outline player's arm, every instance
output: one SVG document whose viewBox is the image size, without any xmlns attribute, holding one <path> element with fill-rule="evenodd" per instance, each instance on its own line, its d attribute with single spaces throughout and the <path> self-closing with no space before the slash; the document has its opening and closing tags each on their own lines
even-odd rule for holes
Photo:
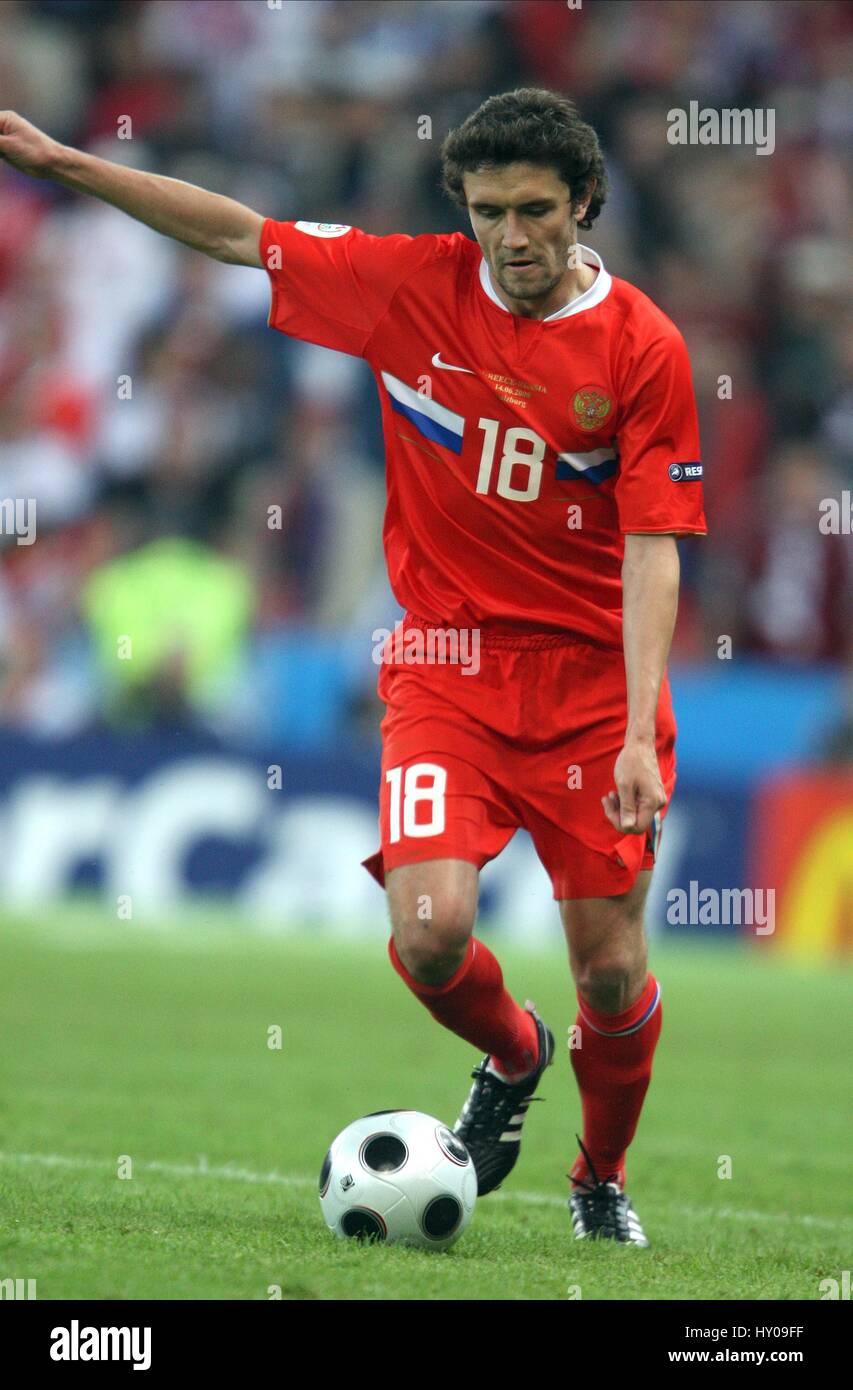
<svg viewBox="0 0 853 1390">
<path fill-rule="evenodd" d="M 623 596 L 623 640 L 627 687 L 628 715 L 625 742 L 614 769 L 616 791 L 603 798 L 604 811 L 614 828 L 633 833 L 645 833 L 666 799 L 656 755 L 656 713 L 662 680 L 669 652 L 677 614 L 680 568 L 675 536 L 671 534 L 626 534 L 622 572 Z"/>
<path fill-rule="evenodd" d="M 131 169 L 58 143 L 15 112 L 1 111 L 0 116 L 0 159 L 34 177 L 49 179 L 81 193 L 88 194 L 114 206 L 157 231 L 221 261 L 262 268 L 259 244 L 264 218 L 239 202 L 175 179 Z"/>
</svg>

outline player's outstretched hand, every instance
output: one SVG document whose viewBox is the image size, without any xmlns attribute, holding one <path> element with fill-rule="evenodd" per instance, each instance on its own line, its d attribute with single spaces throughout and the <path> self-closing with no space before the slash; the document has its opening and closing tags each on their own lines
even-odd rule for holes
<svg viewBox="0 0 853 1390">
<path fill-rule="evenodd" d="M 16 113 L 8 110 L 0 112 L 0 159 L 34 177 L 41 178 L 50 176 L 61 146 L 58 142 Z"/>
<path fill-rule="evenodd" d="M 666 804 L 666 797 L 661 778 L 655 749 L 652 744 L 625 744 L 617 760 L 614 769 L 615 789 L 601 799 L 605 814 L 613 827 L 623 833 L 644 834 L 652 824 L 656 812 Z"/>
</svg>

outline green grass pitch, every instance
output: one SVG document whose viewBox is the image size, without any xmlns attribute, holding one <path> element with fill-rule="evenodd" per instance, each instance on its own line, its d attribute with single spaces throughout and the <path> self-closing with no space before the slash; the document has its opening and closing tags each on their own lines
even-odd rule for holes
<svg viewBox="0 0 853 1390">
<path fill-rule="evenodd" d="M 663 986 L 664 1026 L 649 1094 L 628 1165 L 628 1187 L 653 1246 L 650 1250 L 573 1243 L 565 1201 L 580 1107 L 565 1040 L 575 1000 L 556 919 L 554 949 L 533 956 L 488 935 L 516 999 L 533 998 L 558 1038 L 557 1059 L 539 1088 L 547 1103 L 531 1108 L 519 1162 L 502 1189 L 479 1202 L 470 1228 L 450 1252 L 435 1254 L 337 1241 L 322 1224 L 316 1183 L 325 1149 L 338 1130 L 363 1113 L 386 1108 L 418 1108 L 454 1124 L 479 1054 L 435 1023 L 390 969 L 382 918 L 371 941 L 329 941 L 320 928 L 278 938 L 212 917 L 160 927 L 105 923 L 101 912 L 83 908 L 36 922 L 5 918 L 0 926 L 3 1065 L 0 1075 L 0 1278 L 36 1279 L 38 1299 L 267 1299 L 278 1285 L 283 1299 L 820 1299 L 819 1281 L 850 1268 L 853 1227 L 846 1105 L 851 1036 L 848 975 L 840 965 L 805 973 L 748 948 L 654 944 L 650 961 Z M 132 1179 L 116 1176 L 122 1154 L 133 1160 Z M 268 1048 L 269 1028 L 282 1028 L 281 1050 Z M 731 1179 L 717 1176 L 722 1156 L 731 1158 Z"/>
</svg>

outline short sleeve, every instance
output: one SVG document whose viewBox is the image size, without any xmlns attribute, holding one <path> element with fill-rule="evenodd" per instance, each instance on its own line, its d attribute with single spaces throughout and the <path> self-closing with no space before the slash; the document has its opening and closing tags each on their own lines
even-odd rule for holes
<svg viewBox="0 0 853 1390">
<path fill-rule="evenodd" d="M 287 335 L 360 357 L 402 282 L 433 254 L 436 238 L 428 236 L 411 237 L 401 234 L 376 236 L 343 224 L 264 220 L 259 251 L 271 284 L 271 306 L 267 325 Z"/>
<path fill-rule="evenodd" d="M 656 316 L 625 333 L 624 383 L 619 391 L 623 405 L 617 427 L 619 470 L 615 490 L 620 532 L 706 534 L 697 412 L 688 352 L 683 337 L 667 317 L 656 310 Z"/>
</svg>

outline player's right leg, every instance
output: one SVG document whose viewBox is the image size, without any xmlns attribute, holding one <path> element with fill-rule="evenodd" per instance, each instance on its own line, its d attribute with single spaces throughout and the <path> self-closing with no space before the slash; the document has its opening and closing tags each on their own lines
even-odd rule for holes
<svg viewBox="0 0 853 1390">
<path fill-rule="evenodd" d="M 444 1026 L 489 1055 L 494 1067 L 512 1080 L 529 1075 L 538 1062 L 538 1041 L 535 1023 L 505 989 L 500 964 L 486 945 L 473 937 L 478 891 L 478 871 L 475 865 L 461 860 L 439 859 L 402 866 L 387 872 L 386 885 L 393 932 L 388 948 L 392 964 L 413 993 Z"/>
<path fill-rule="evenodd" d="M 392 926 L 392 938 L 397 957 L 415 979 L 427 985 L 441 984 L 459 969 L 465 958 L 474 928 L 478 894 L 478 870 L 473 863 L 455 859 L 435 859 L 402 866 L 388 871 L 385 883 Z"/>
<path fill-rule="evenodd" d="M 477 680 L 471 681 L 457 665 L 386 664 L 379 675 L 379 694 L 386 705 L 380 790 L 380 849 L 364 865 L 388 891 L 393 930 L 388 949 L 393 966 L 410 990 L 439 1022 L 486 1054 L 472 1074 L 474 1083 L 455 1128 L 472 1153 L 481 1195 L 497 1186 L 516 1163 L 525 1111 L 545 1066 L 553 1059 L 553 1037 L 529 1003 L 522 1009 L 505 988 L 500 965 L 485 943 L 474 937 L 479 870 L 505 847 L 519 823 L 505 786 L 506 756 L 503 737 L 491 723 L 506 701 L 504 672 L 496 655 L 483 651 Z"/>
<path fill-rule="evenodd" d="M 473 936 L 478 890 L 478 868 L 463 860 L 443 859 L 403 865 L 387 872 L 386 883 L 393 929 L 388 951 L 395 970 L 438 1022 L 486 1053 L 472 1075 L 474 1083 L 454 1130 L 468 1146 L 477 1172 L 479 1196 L 491 1191 L 503 1181 L 517 1161 L 524 1117 L 543 1070 L 553 1060 L 554 1038 L 528 1001 L 523 1010 L 506 990 L 499 962 L 486 945 Z"/>
</svg>

